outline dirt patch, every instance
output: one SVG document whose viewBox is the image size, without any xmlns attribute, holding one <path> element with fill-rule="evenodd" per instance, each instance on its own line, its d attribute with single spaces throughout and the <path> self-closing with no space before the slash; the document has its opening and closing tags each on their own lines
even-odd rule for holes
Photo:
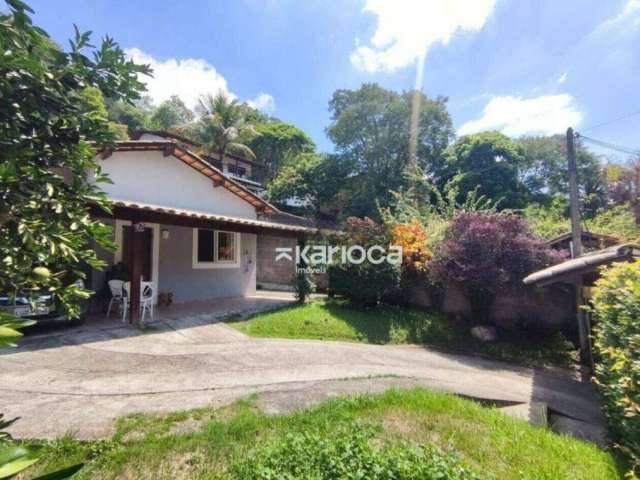
<svg viewBox="0 0 640 480">
<path fill-rule="evenodd" d="M 175 423 L 171 427 L 169 431 L 169 435 L 177 435 L 193 433 L 199 431 L 203 425 L 202 421 L 190 417 L 186 419 Z"/>
</svg>

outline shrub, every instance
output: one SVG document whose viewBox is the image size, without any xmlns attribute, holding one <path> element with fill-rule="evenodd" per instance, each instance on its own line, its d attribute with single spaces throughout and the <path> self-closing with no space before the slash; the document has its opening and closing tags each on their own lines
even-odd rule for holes
<svg viewBox="0 0 640 480">
<path fill-rule="evenodd" d="M 401 247 L 403 252 L 403 263 L 404 267 L 417 272 L 422 272 L 426 270 L 427 262 L 431 259 L 432 255 L 428 247 L 427 242 L 428 238 L 425 230 L 419 220 L 415 218 L 408 223 L 400 224 L 396 224 L 392 226 L 392 244 Z"/>
<path fill-rule="evenodd" d="M 481 321 L 486 321 L 489 308 L 496 294 L 508 286 L 520 287 L 523 278 L 533 271 L 546 266 L 558 259 L 559 254 L 549 249 L 541 239 L 533 235 L 526 221 L 518 216 L 506 213 L 463 212 L 454 217 L 446 232 L 444 240 L 436 250 L 434 258 L 430 265 L 430 271 L 434 279 L 443 284 L 454 284 L 460 287 L 471 303 L 474 313 Z"/>
<path fill-rule="evenodd" d="M 305 303 L 309 295 L 314 291 L 315 287 L 314 283 L 311 279 L 309 274 L 306 269 L 306 265 L 299 263 L 297 266 L 296 272 L 294 275 L 294 288 L 295 296 L 296 300 L 300 303 Z"/>
<path fill-rule="evenodd" d="M 359 425 L 355 428 L 351 425 L 338 428 L 331 432 L 307 432 L 288 435 L 283 443 L 258 449 L 234 466 L 233 473 L 235 478 L 243 479 L 248 478 L 264 480 L 279 479 L 297 479 L 301 478 L 318 480 L 329 479 L 368 479 L 372 480 L 435 479 L 461 480 L 480 478 L 459 463 L 457 456 L 447 453 L 434 446 L 411 446 L 403 444 L 377 449 L 371 445 L 376 430 L 372 426 Z"/>
<path fill-rule="evenodd" d="M 603 399 L 603 408 L 609 424 L 611 433 L 621 450 L 631 459 L 636 475 L 640 474 L 640 260 L 630 264 L 620 263 L 603 270 L 601 278 L 596 282 L 593 298 L 593 311 L 597 320 L 594 330 L 594 348 L 596 355 L 596 381 Z"/>
<path fill-rule="evenodd" d="M 375 265 L 366 259 L 361 263 L 335 263 L 329 266 L 329 288 L 337 294 L 366 305 L 375 305 L 383 298 L 397 295 L 400 283 L 400 265 L 392 264 L 385 261 Z M 347 248 L 358 244 L 366 249 L 375 244 L 386 248 L 390 243 L 390 235 L 385 226 L 379 224 L 368 218 L 363 219 L 352 217 L 346 221 L 344 233 L 335 237 L 334 242 Z"/>
</svg>

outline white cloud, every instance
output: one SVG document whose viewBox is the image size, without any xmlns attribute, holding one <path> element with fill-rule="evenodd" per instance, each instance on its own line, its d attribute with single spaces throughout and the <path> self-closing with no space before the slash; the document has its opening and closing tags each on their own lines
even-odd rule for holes
<svg viewBox="0 0 640 480">
<path fill-rule="evenodd" d="M 246 102 L 254 108 L 266 113 L 272 113 L 275 109 L 275 100 L 273 96 L 269 94 L 265 93 L 260 93 L 253 99 Z"/>
<path fill-rule="evenodd" d="M 458 131 L 459 136 L 487 130 L 497 130 L 509 136 L 515 137 L 526 134 L 533 134 L 550 135 L 564 132 L 569 126 L 578 126 L 582 120 L 583 115 L 575 106 L 573 96 L 566 94 L 559 94 L 555 95 L 546 95 L 528 99 L 512 96 L 500 96 L 494 97 L 486 104 L 481 117 L 463 124 Z"/>
<path fill-rule="evenodd" d="M 358 40 L 350 58 L 353 65 L 362 70 L 373 72 L 381 70 L 391 71 L 407 66 L 426 54 L 432 45 L 439 42 L 446 44 L 454 34 L 460 31 L 475 31 L 480 30 L 493 10 L 497 0 L 367 0 L 363 11 L 370 12 L 377 16 L 377 27 L 369 45 L 361 45 Z"/>
<path fill-rule="evenodd" d="M 150 65 L 153 70 L 153 77 L 140 76 L 140 80 L 146 84 L 148 94 L 156 104 L 168 99 L 173 95 L 178 95 L 189 108 L 193 109 L 198 105 L 198 100 L 203 94 L 223 92 L 232 98 L 238 98 L 235 94 L 229 90 L 226 79 L 217 71 L 215 67 L 203 59 L 188 58 L 184 59 L 178 59 L 172 58 L 162 61 L 137 48 L 130 48 L 125 50 L 126 55 L 136 62 Z M 257 108 L 271 113 L 275 108 L 275 100 L 270 94 L 260 93 L 255 99 L 248 102 Z"/>
<path fill-rule="evenodd" d="M 568 72 L 566 71 L 564 72 L 563 72 L 557 80 L 558 85 L 559 84 L 561 84 L 565 83 L 568 77 Z"/>
<path fill-rule="evenodd" d="M 618 37 L 623 36 L 637 28 L 640 28 L 640 0 L 628 0 L 619 13 L 605 20 L 596 27 L 587 38 L 598 38 L 606 36 L 609 41 L 613 37 Z"/>
</svg>

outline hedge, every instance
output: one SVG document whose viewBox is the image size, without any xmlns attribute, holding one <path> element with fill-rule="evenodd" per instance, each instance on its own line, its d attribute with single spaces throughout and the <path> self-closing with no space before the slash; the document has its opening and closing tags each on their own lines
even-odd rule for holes
<svg viewBox="0 0 640 480">
<path fill-rule="evenodd" d="M 593 310 L 596 322 L 594 328 L 594 351 L 596 355 L 596 381 L 603 400 L 603 409 L 609 424 L 610 433 L 617 446 L 630 460 L 636 475 L 640 474 L 640 260 L 633 263 L 619 263 L 602 270 L 602 276 L 596 283 L 593 298 Z"/>
</svg>

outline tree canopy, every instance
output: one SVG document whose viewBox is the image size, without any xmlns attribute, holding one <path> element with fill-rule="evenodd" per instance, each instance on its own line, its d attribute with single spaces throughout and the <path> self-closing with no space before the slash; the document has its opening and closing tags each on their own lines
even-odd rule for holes
<svg viewBox="0 0 640 480">
<path fill-rule="evenodd" d="M 344 214 L 377 217 L 376 201 L 385 206 L 391 199 L 390 191 L 399 189 L 405 182 L 404 172 L 413 162 L 429 173 L 438 172 L 441 162 L 441 154 L 454 136 L 451 118 L 446 109 L 446 98 L 429 99 L 420 92 L 397 93 L 383 88 L 376 84 L 364 84 L 357 90 L 336 90 L 329 103 L 331 122 L 326 130 L 329 138 L 335 143 L 337 155 L 341 157 L 343 165 L 351 165 L 350 181 L 345 183 L 350 190 L 349 200 Z M 417 119 L 413 133 L 411 126 L 412 108 L 417 109 Z M 415 142 L 415 159 L 411 159 L 410 140 Z"/>
<path fill-rule="evenodd" d="M 45 292 L 55 293 L 72 316 L 77 314 L 77 300 L 90 294 L 69 280 L 83 276 L 82 265 L 101 266 L 91 245 L 92 240 L 106 246 L 110 243 L 110 229 L 89 216 L 89 205 L 94 204 L 108 210 L 109 202 L 100 189 L 86 182 L 87 172 L 100 181 L 106 181 L 94 159 L 96 149 L 110 145 L 118 137 L 107 118 L 101 96 L 110 101 L 134 101 L 144 88 L 138 79 L 139 73 L 149 73 L 149 69 L 128 60 L 116 42 L 107 36 L 97 49 L 90 46 L 90 35 L 76 30 L 68 51 L 64 51 L 53 42 L 42 29 L 34 26 L 29 15 L 34 12 L 19 0 L 8 0 L 10 13 L 0 15 L 0 50 L 4 53 L 0 66 L 0 94 L 3 106 L 0 111 L 0 291 L 13 295 L 35 296 Z"/>
<path fill-rule="evenodd" d="M 445 155 L 446 161 L 446 172 L 445 177 L 452 178 L 457 182 L 461 195 L 466 196 L 468 192 L 478 189 L 478 193 L 494 201 L 499 201 L 499 208 L 519 208 L 524 206 L 526 191 L 518 176 L 524 162 L 523 149 L 519 144 L 503 134 L 496 132 L 483 132 L 461 137 L 448 149 Z"/>
<path fill-rule="evenodd" d="M 174 127 L 187 124 L 194 119 L 194 115 L 192 111 L 188 109 L 182 100 L 178 96 L 174 95 L 167 100 L 163 102 L 154 109 L 152 114 L 151 114 L 149 122 L 154 128 L 162 130 L 168 130 Z"/>
<path fill-rule="evenodd" d="M 295 158 L 299 154 L 315 152 L 315 144 L 305 132 L 290 124 L 280 121 L 270 121 L 272 122 L 256 124 L 255 129 L 257 135 L 253 135 L 248 141 L 248 145 L 253 151 L 258 159 L 263 163 L 266 168 L 266 180 L 272 180 L 285 164 L 287 159 Z"/>
</svg>

